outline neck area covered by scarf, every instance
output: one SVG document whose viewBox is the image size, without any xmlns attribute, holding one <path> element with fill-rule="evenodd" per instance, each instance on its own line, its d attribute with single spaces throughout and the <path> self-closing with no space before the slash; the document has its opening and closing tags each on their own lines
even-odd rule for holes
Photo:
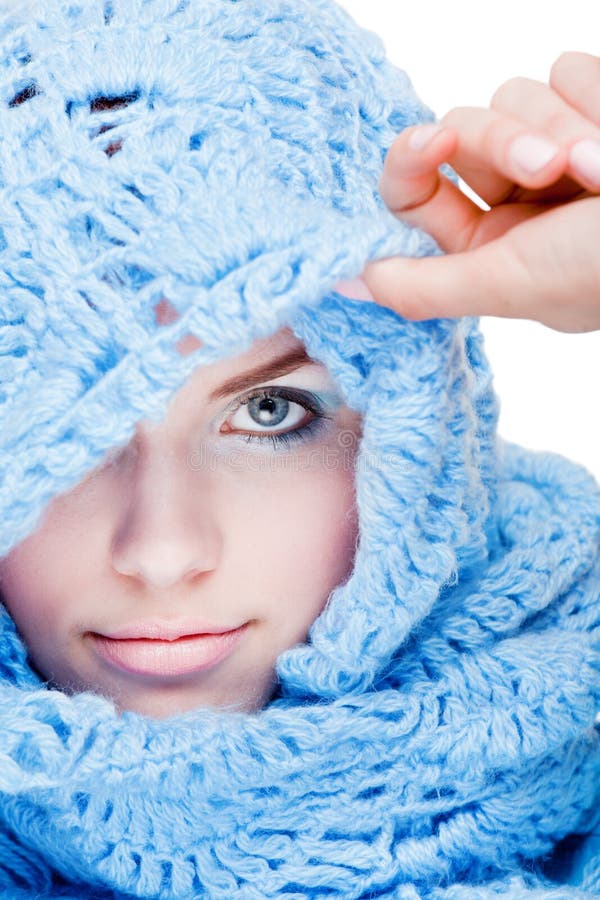
<svg viewBox="0 0 600 900">
<path fill-rule="evenodd" d="M 279 656 L 277 695 L 261 712 L 246 714 L 199 709 L 161 721 L 116 709 L 107 697 L 54 690 L 41 680 L 6 609 L 0 615 L 0 897 L 156 900 L 306 898 L 440 900 L 471 898 L 587 898 L 600 894 L 600 863 L 584 854 L 577 886 L 557 877 L 566 849 L 598 828 L 600 784 L 600 490 L 586 470 L 556 455 L 518 448 L 497 435 L 498 406 L 477 320 L 407 322 L 388 309 L 340 295 L 334 285 L 358 275 L 370 258 L 439 253 L 431 238 L 393 218 L 376 193 L 384 156 L 399 129 L 433 117 L 416 97 L 406 75 L 387 62 L 382 44 L 328 0 L 187 0 L 49 0 L 21 21 L 12 13 L 0 21 L 1 84 L 0 230 L 2 303 L 0 320 L 0 556 L 33 531 L 48 501 L 78 483 L 112 449 L 129 441 L 139 418 L 160 419 L 170 398 L 197 366 L 231 355 L 288 323 L 313 357 L 324 363 L 364 422 L 355 478 L 360 535 L 351 576 L 333 592 L 305 642 Z M 177 311 L 177 321 L 158 325 L 154 308 L 166 297 Z M 191 333 L 199 349 L 182 357 L 176 343 Z"/>
</svg>

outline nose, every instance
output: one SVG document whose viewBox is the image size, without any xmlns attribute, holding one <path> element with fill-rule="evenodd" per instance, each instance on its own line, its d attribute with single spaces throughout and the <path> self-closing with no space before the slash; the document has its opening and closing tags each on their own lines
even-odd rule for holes
<svg viewBox="0 0 600 900">
<path fill-rule="evenodd" d="M 121 513 L 117 518 L 111 546 L 112 567 L 119 573 L 136 579 L 151 589 L 166 589 L 192 580 L 217 568 L 221 550 L 221 536 L 217 520 L 215 502 L 210 483 L 210 473 L 193 471 L 175 451 L 167 449 L 156 439 L 138 430 L 135 442 L 135 451 L 126 476 Z"/>
</svg>

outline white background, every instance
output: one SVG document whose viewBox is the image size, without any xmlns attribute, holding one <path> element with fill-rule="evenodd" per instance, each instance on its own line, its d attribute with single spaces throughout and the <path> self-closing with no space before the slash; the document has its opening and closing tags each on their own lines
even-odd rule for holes
<svg viewBox="0 0 600 900">
<path fill-rule="evenodd" d="M 495 89 L 506 79 L 519 74 L 546 82 L 552 62 L 563 50 L 579 50 L 600 55 L 600 0 L 576 0 L 545 2 L 534 0 L 504 0 L 495 3 L 484 0 L 411 0 L 340 0 L 359 23 L 382 36 L 390 59 L 408 72 L 418 94 L 439 117 L 455 106 L 487 106 Z M 554 450 L 583 464 L 600 479 L 600 334 L 564 335 L 527 320 L 511 321 L 489 317 L 482 319 L 487 352 L 495 373 L 495 386 L 501 400 L 500 433 L 508 439 L 535 449 Z M 598 225 L 598 249 L 600 254 L 600 218 Z"/>
</svg>

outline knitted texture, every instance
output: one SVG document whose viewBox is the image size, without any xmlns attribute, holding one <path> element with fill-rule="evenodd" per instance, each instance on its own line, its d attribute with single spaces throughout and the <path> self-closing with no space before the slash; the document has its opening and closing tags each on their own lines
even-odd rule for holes
<svg viewBox="0 0 600 900">
<path fill-rule="evenodd" d="M 452 900 L 498 897 L 568 900 L 600 895 L 598 856 L 586 863 L 578 887 L 551 882 L 546 861 L 567 836 L 594 830 L 600 790 L 600 490 L 586 470 L 553 454 L 532 452 L 502 441 L 496 434 L 498 408 L 476 318 L 409 323 L 389 310 L 341 296 L 334 285 L 359 274 L 369 258 L 439 253 L 431 238 L 393 218 L 376 193 L 384 157 L 398 130 L 433 116 L 415 95 L 405 74 L 387 62 L 381 41 L 328 0 L 47 0 L 0 20 L 0 557 L 33 531 L 49 501 L 76 484 L 114 448 L 129 442 L 140 419 L 160 420 L 172 395 L 196 367 L 238 353 L 285 323 L 330 370 L 348 403 L 363 415 L 363 434 L 355 472 L 360 536 L 352 574 L 331 596 L 305 644 L 286 651 L 278 660 L 279 689 L 273 701 L 255 715 L 199 709 L 163 721 L 116 709 L 106 697 L 50 690 L 34 669 L 9 614 L 2 607 L 0 641 L 0 896 L 8 898 L 289 898 Z M 166 298 L 179 316 L 161 325 L 155 309 Z M 183 356 L 177 345 L 190 334 L 200 346 Z"/>
</svg>

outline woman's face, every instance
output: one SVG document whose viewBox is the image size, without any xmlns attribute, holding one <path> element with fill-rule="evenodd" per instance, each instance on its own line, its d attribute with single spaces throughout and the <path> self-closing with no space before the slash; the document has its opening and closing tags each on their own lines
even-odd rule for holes
<svg viewBox="0 0 600 900">
<path fill-rule="evenodd" d="M 274 691 L 274 664 L 280 652 L 302 641 L 334 588 L 350 575 L 357 536 L 353 464 L 360 432 L 360 416 L 342 404 L 337 388 L 324 366 L 304 356 L 304 347 L 289 329 L 283 329 L 270 338 L 257 341 L 245 354 L 197 369 L 172 400 L 160 424 L 140 423 L 130 444 L 111 455 L 78 486 L 51 502 L 38 529 L 0 561 L 0 587 L 5 603 L 29 649 L 33 665 L 52 686 L 71 692 L 90 690 L 112 698 L 119 709 L 162 718 L 200 706 L 252 711 L 264 706 Z"/>
</svg>

